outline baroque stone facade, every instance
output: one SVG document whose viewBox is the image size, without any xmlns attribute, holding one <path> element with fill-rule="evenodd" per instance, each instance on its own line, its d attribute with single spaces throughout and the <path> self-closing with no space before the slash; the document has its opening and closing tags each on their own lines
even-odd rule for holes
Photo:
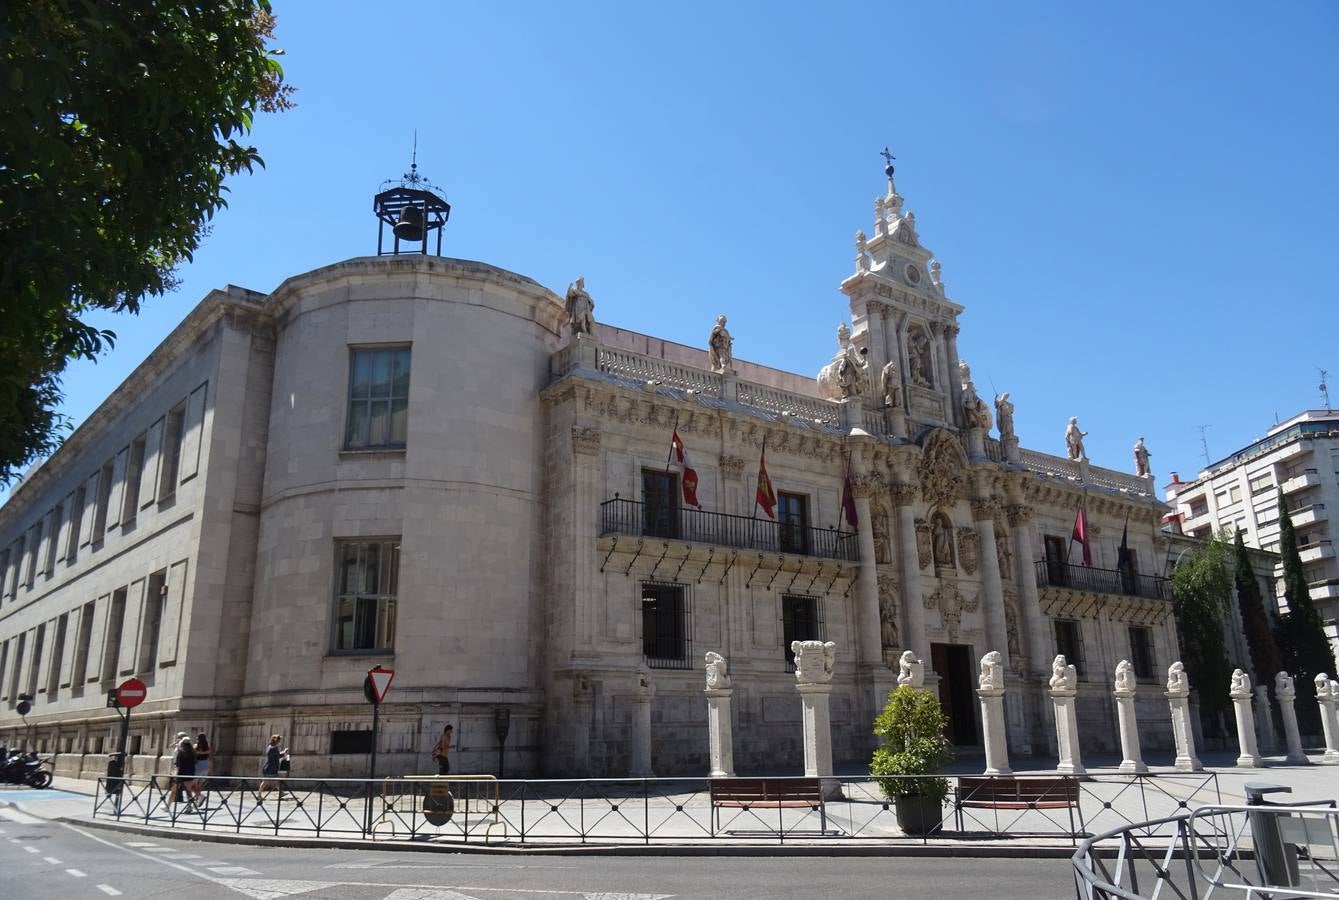
<svg viewBox="0 0 1339 900">
<path fill-rule="evenodd" d="M 793 648 L 832 643 L 830 714 L 836 765 L 863 764 L 873 746 L 869 728 L 908 650 L 948 711 L 955 743 L 980 744 L 977 666 L 994 651 L 1014 754 L 1054 752 L 1055 729 L 1047 723 L 1049 660 L 1061 652 L 1075 665 L 1077 727 L 1098 749 L 1116 750 L 1106 673 L 1127 656 L 1136 667 L 1136 704 L 1164 704 L 1156 674 L 1176 648 L 1166 585 L 1150 573 L 1166 553 L 1148 480 L 1020 447 L 1011 432 L 994 441 L 957 353 L 960 313 L 890 178 L 870 238 L 861 239 L 855 273 L 842 283 L 845 317 L 826 392 L 813 377 L 763 367 L 733 355 L 733 339 L 694 349 L 594 321 L 584 303 L 614 319 L 620 302 L 584 285 L 577 305 L 524 277 L 483 264 L 431 257 L 359 258 L 293 277 L 268 296 L 235 290 L 210 294 L 52 458 L 30 475 L 0 511 L 0 740 L 57 752 L 59 772 L 100 772 L 114 731 L 104 692 L 129 674 L 150 682 L 150 699 L 132 721 L 135 769 L 159 767 L 175 730 L 210 732 L 222 767 L 248 775 L 271 732 L 293 748 L 295 775 L 357 776 L 364 771 L 369 710 L 360 693 L 363 674 L 374 662 L 397 671 L 382 717 L 381 772 L 431 771 L 430 749 L 445 723 L 455 724 L 454 771 L 493 772 L 498 756 L 494 711 L 508 709 L 507 775 L 702 774 L 710 764 L 700 665 L 708 651 L 728 660 L 736 770 L 800 770 L 805 761 Z M 1087 508 L 1092 566 L 1072 565 L 1066 543 L 1079 504 Z M 758 506 L 759 460 L 765 446 L 776 517 Z M 676 430 L 696 470 L 665 462 Z M 1118 542 L 1128 520 L 1131 565 L 1118 567 Z M 1144 747 L 1170 746 L 1171 737 L 1150 726 Z M 35 696 L 26 723 L 13 710 L 24 694 Z"/>
</svg>

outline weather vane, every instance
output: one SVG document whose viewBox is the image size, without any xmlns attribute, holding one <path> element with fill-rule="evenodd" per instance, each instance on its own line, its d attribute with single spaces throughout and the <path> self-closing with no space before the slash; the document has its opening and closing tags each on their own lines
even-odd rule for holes
<svg viewBox="0 0 1339 900">
<path fill-rule="evenodd" d="M 885 159 L 886 163 L 885 173 L 890 177 L 894 174 L 894 170 L 893 161 L 895 158 L 891 153 L 888 147 L 886 145 L 880 154 Z"/>
</svg>

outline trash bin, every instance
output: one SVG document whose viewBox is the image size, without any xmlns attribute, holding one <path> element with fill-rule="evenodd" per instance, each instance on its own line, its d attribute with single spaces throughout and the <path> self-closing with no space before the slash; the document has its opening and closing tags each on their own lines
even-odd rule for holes
<svg viewBox="0 0 1339 900">
<path fill-rule="evenodd" d="M 1261 812 L 1248 812 L 1248 818 L 1253 838 L 1257 867 L 1265 886 L 1276 887 L 1296 886 L 1299 882 L 1299 872 L 1296 846 L 1284 841 L 1280 827 L 1280 818 L 1287 818 L 1286 814 L 1276 810 L 1289 804 L 1271 803 L 1264 795 L 1275 793 L 1291 793 L 1291 787 L 1262 783 L 1247 783 L 1244 788 L 1248 806 L 1262 807 Z"/>
<path fill-rule="evenodd" d="M 107 755 L 106 778 L 106 793 L 110 796 L 120 794 L 122 790 L 125 766 L 125 753 L 113 752 Z"/>
</svg>

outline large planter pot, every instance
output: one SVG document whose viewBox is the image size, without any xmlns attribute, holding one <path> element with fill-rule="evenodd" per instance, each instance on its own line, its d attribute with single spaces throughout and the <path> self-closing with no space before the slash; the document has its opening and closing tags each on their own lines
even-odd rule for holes
<svg viewBox="0 0 1339 900">
<path fill-rule="evenodd" d="M 910 835 L 924 835 L 939 827 L 943 817 L 942 804 L 940 798 L 923 796 L 899 796 L 894 798 L 897 823 L 904 833 Z"/>
</svg>

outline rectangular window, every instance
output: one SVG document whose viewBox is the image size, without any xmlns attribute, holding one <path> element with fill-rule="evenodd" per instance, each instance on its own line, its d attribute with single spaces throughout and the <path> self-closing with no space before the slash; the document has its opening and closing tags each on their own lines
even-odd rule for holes
<svg viewBox="0 0 1339 900">
<path fill-rule="evenodd" d="M 373 746 L 372 732 L 368 730 L 337 730 L 331 732 L 331 755 L 368 755 L 372 752 Z"/>
<path fill-rule="evenodd" d="M 336 605 L 334 651 L 392 651 L 394 646 L 400 543 L 398 539 L 373 542 L 341 542 L 337 544 Z"/>
<path fill-rule="evenodd" d="M 88 659 L 93 633 L 95 602 L 90 602 L 85 604 L 79 619 L 79 628 L 73 663 L 73 674 L 71 684 L 78 690 L 86 681 Z"/>
<path fill-rule="evenodd" d="M 778 496 L 778 521 L 781 551 L 786 553 L 805 554 L 809 553 L 808 542 L 809 535 L 808 524 L 808 498 L 799 494 L 780 492 Z"/>
<path fill-rule="evenodd" d="M 0 643 L 0 700 L 6 700 L 9 695 L 7 673 L 6 664 L 7 666 L 11 642 L 10 640 L 6 640 Z"/>
<path fill-rule="evenodd" d="M 410 347 L 397 347 L 384 349 L 352 349 L 350 361 L 349 399 L 345 447 L 349 449 L 382 448 L 400 448 L 406 446 L 410 364 Z"/>
<path fill-rule="evenodd" d="M 101 678 L 102 682 L 111 682 L 115 676 L 120 653 L 121 637 L 124 623 L 128 592 L 126 588 L 120 588 L 113 593 L 109 612 L 103 652 Z"/>
<path fill-rule="evenodd" d="M 690 668 L 691 641 L 690 614 L 686 586 L 679 584 L 647 582 L 641 584 L 641 602 L 643 651 L 645 662 L 652 668 Z"/>
<path fill-rule="evenodd" d="M 1084 670 L 1080 626 L 1077 621 L 1069 620 L 1055 620 L 1054 627 L 1057 653 L 1065 656 L 1067 663 L 1075 666 L 1079 676 L 1083 678 Z"/>
<path fill-rule="evenodd" d="M 10 671 L 8 703 L 12 709 L 17 703 L 22 689 L 21 683 L 22 675 L 22 666 L 24 658 L 27 640 L 27 631 L 19 634 L 15 640 L 14 656 Z"/>
<path fill-rule="evenodd" d="M 1156 667 L 1153 651 L 1153 637 L 1151 629 L 1144 627 L 1134 626 L 1129 628 L 1130 651 L 1131 655 L 1130 661 L 1137 678 L 1141 680 L 1152 680 L 1156 678 Z"/>
<path fill-rule="evenodd" d="M 11 559 L 11 553 L 10 549 L 0 550 L 0 598 L 8 596 L 7 584 L 9 577 L 9 571 Z"/>
<path fill-rule="evenodd" d="M 55 629 L 52 658 L 46 686 L 47 700 L 54 701 L 58 692 L 60 677 L 60 671 L 63 663 L 66 646 L 66 635 L 69 618 L 68 614 L 59 617 Z"/>
<path fill-rule="evenodd" d="M 124 529 L 134 522 L 139 506 L 139 489 L 144 463 L 148 435 L 140 435 L 131 444 L 125 479 L 123 505 L 121 513 L 122 527 Z"/>
<path fill-rule="evenodd" d="M 1241 492 L 1240 485 L 1234 484 L 1229 487 L 1229 502 L 1238 502 L 1241 498 Z"/>
<path fill-rule="evenodd" d="M 97 488 L 91 536 L 93 542 L 99 541 L 104 537 L 112 486 L 112 478 L 114 465 L 113 461 L 108 461 L 102 467 L 97 482 Z"/>
<path fill-rule="evenodd" d="M 165 572 L 160 571 L 149 576 L 147 594 L 144 605 L 142 626 L 140 632 L 142 638 L 139 650 L 137 672 L 151 674 L 156 667 L 158 646 L 166 594 Z"/>
<path fill-rule="evenodd" d="M 16 597 L 19 585 L 24 581 L 23 575 L 26 553 L 26 534 L 17 540 L 14 552 L 13 570 L 14 574 L 10 586 L 10 595 Z"/>
<path fill-rule="evenodd" d="M 42 525 L 40 520 L 30 529 L 28 539 L 27 552 L 24 562 L 24 576 L 23 583 L 30 590 L 34 585 L 41 543 Z"/>
<path fill-rule="evenodd" d="M 1189 503 L 1189 513 L 1190 517 L 1198 517 L 1207 514 L 1208 509 L 1207 500 L 1201 496 L 1192 499 Z"/>
<path fill-rule="evenodd" d="M 182 442 L 184 434 L 184 425 L 186 408 L 184 402 L 171 409 L 167 417 L 163 439 L 162 461 L 160 471 L 159 497 L 160 501 L 174 494 L 178 479 L 178 473 Z"/>
<path fill-rule="evenodd" d="M 46 625 L 37 626 L 33 643 L 33 649 L 30 659 L 25 692 L 31 699 L 36 697 L 41 660 L 46 640 Z"/>
<path fill-rule="evenodd" d="M 1065 538 L 1052 535 L 1044 535 L 1044 552 L 1046 564 L 1048 584 L 1054 586 L 1068 586 L 1069 576 L 1066 554 L 1068 546 Z"/>
<path fill-rule="evenodd" d="M 791 648 L 792 641 L 824 640 L 820 599 L 812 596 L 790 595 L 782 595 L 783 642 L 784 653 L 788 671 L 794 671 L 794 654 Z"/>
<path fill-rule="evenodd" d="M 69 540 L 66 549 L 66 558 L 67 564 L 73 564 L 77 557 L 77 549 L 80 545 L 80 534 L 82 525 L 83 513 L 86 501 L 86 486 L 81 485 L 74 493 L 74 500 L 70 512 Z"/>
<path fill-rule="evenodd" d="M 49 577 L 53 575 L 56 562 L 59 556 L 58 545 L 63 523 L 63 505 L 57 504 L 53 510 L 51 522 L 51 532 L 48 536 L 47 549 L 47 555 L 44 561 L 44 573 Z"/>
<path fill-rule="evenodd" d="M 642 475 L 643 499 L 643 535 L 666 538 L 676 538 L 678 534 L 678 478 L 675 473 L 650 470 L 643 470 Z"/>
<path fill-rule="evenodd" d="M 1248 485 L 1252 495 L 1257 495 L 1268 491 L 1274 487 L 1273 475 L 1267 471 L 1249 478 Z"/>
</svg>

